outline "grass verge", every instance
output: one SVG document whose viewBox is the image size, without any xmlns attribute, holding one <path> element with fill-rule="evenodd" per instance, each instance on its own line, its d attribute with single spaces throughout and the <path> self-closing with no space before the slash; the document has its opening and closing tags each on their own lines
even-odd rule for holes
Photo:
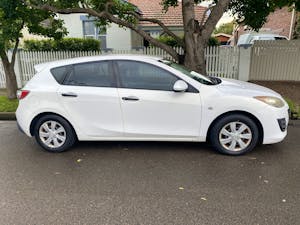
<svg viewBox="0 0 300 225">
<path fill-rule="evenodd" d="M 291 118 L 294 119 L 300 119 L 300 105 L 297 104 L 290 99 L 287 98 L 285 99 L 288 104 L 291 111 Z"/>
<path fill-rule="evenodd" d="M 17 99 L 11 100 L 10 100 L 5 96 L 0 96 L 0 112 L 15 112 L 18 106 L 18 101 Z"/>
</svg>

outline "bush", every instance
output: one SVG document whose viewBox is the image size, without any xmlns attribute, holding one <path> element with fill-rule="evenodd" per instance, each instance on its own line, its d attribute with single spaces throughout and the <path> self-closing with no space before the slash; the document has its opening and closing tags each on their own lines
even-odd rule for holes
<svg viewBox="0 0 300 225">
<path fill-rule="evenodd" d="M 176 40 L 172 37 L 164 35 L 156 39 L 159 41 L 172 47 L 178 47 L 179 45 Z M 209 39 L 208 46 L 219 46 L 220 44 L 218 40 L 214 37 L 212 37 Z"/>
<path fill-rule="evenodd" d="M 161 36 L 158 38 L 156 39 L 159 41 L 172 47 L 178 47 L 179 45 L 175 39 L 173 37 L 164 35 L 162 36 Z"/>
<path fill-rule="evenodd" d="M 36 51 L 96 51 L 100 49 L 100 41 L 98 40 L 93 39 L 73 38 L 64 38 L 60 40 L 54 40 L 50 39 L 44 40 L 25 40 L 24 43 L 24 48 L 25 50 Z"/>
<path fill-rule="evenodd" d="M 214 37 L 212 37 L 209 39 L 208 46 L 219 46 L 220 44 L 218 40 Z"/>
</svg>

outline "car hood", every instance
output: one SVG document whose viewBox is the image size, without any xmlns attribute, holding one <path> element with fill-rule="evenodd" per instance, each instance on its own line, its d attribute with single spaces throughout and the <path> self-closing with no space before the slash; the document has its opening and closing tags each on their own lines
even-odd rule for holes
<svg viewBox="0 0 300 225">
<path fill-rule="evenodd" d="M 222 92 L 227 94 L 231 94 L 245 96 L 251 97 L 258 96 L 271 96 L 278 97 L 282 98 L 280 94 L 268 88 L 262 86 L 247 82 L 232 79 L 228 79 L 222 78 L 222 82 L 219 86 L 218 84 L 218 89 Z"/>
</svg>

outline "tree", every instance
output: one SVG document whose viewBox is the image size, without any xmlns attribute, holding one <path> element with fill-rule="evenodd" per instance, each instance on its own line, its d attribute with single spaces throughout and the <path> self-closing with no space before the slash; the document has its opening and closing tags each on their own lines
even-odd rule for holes
<svg viewBox="0 0 300 225">
<path fill-rule="evenodd" d="M 226 23 L 221 25 L 217 28 L 214 31 L 215 34 L 222 33 L 229 34 L 227 35 L 232 35 L 234 28 L 234 22 L 228 22 L 230 23 Z"/>
<path fill-rule="evenodd" d="M 47 36 L 55 38 L 61 38 L 67 31 L 61 26 L 63 25 L 62 21 L 56 20 L 54 13 L 32 8 L 27 6 L 23 1 L 19 0 L 0 0 L 0 56 L 3 64 L 6 80 L 7 96 L 10 100 L 16 98 L 17 84 L 14 68 L 16 57 L 17 50 L 19 45 L 19 41 L 22 36 L 22 29 L 26 26 L 30 33 L 38 34 Z M 12 54 L 10 58 L 7 51 L 12 47 Z"/>
<path fill-rule="evenodd" d="M 105 25 L 110 22 L 129 28 L 136 32 L 153 45 L 163 49 L 171 55 L 175 60 L 193 70 L 206 74 L 205 65 L 205 49 L 218 21 L 219 21 L 225 11 L 230 10 L 236 15 L 239 22 L 243 22 L 255 29 L 259 29 L 265 23 L 266 19 L 270 12 L 274 11 L 276 7 L 281 7 L 287 5 L 292 5 L 294 2 L 299 8 L 299 0 L 214 0 L 212 5 L 206 11 L 207 18 L 202 18 L 201 21 L 196 20 L 195 11 L 195 5 L 205 0 L 161 0 L 165 11 L 170 7 L 177 7 L 180 3 L 182 7 L 183 24 L 184 28 L 184 38 L 182 39 L 176 35 L 161 21 L 155 18 L 147 18 L 143 17 L 139 10 L 133 5 L 124 0 L 31 0 L 24 0 L 28 4 L 36 8 L 52 12 L 64 14 L 77 13 L 86 13 L 97 18 L 97 25 Z M 175 39 L 180 46 L 185 50 L 183 55 L 178 54 L 172 47 L 153 38 L 137 24 L 143 21 L 150 22 L 159 25 L 165 34 Z"/>
</svg>

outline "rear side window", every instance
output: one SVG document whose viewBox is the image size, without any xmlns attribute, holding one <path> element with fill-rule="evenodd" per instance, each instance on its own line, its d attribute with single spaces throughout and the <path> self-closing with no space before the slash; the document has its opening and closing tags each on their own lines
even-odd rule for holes
<svg viewBox="0 0 300 225">
<path fill-rule="evenodd" d="M 66 76 L 71 70 L 71 66 L 64 66 L 60 67 L 57 67 L 50 70 L 52 74 L 56 81 L 60 84 L 62 84 Z"/>
<path fill-rule="evenodd" d="M 114 83 L 114 79 L 112 71 L 111 63 L 109 61 L 105 61 L 103 62 L 97 62 L 87 63 L 77 64 L 73 65 L 73 69 L 72 71 L 67 78 L 64 83 L 65 85 L 82 86 L 103 87 L 110 87 L 115 86 Z"/>
</svg>

